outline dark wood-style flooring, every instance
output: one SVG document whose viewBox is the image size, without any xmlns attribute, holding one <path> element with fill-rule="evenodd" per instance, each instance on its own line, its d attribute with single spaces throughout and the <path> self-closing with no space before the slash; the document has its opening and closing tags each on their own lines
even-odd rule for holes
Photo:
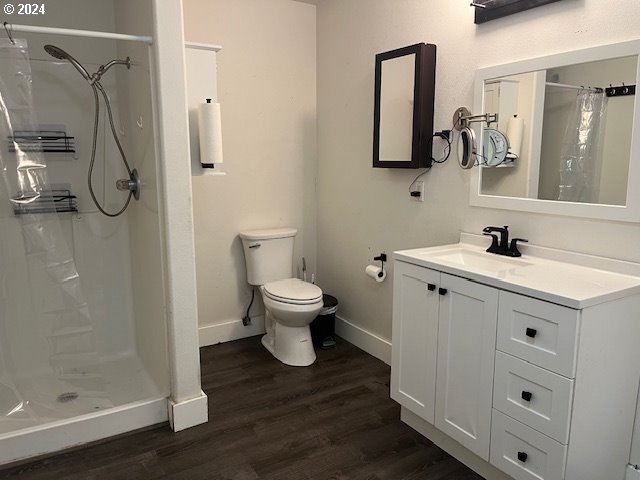
<svg viewBox="0 0 640 480">
<path fill-rule="evenodd" d="M 340 338 L 336 349 L 318 352 L 317 363 L 307 368 L 292 368 L 280 364 L 260 345 L 259 336 L 202 349 L 202 387 L 209 397 L 209 423 L 174 434 L 166 425 L 101 442 L 34 462 L 0 471 L 0 478 L 49 479 L 179 479 L 248 480 L 263 479 L 286 480 L 483 480 L 400 421 L 398 405 L 389 398 L 389 367 Z"/>
</svg>

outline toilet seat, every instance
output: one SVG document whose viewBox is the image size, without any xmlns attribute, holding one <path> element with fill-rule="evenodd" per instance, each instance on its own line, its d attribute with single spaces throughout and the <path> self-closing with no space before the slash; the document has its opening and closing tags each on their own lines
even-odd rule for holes
<svg viewBox="0 0 640 480">
<path fill-rule="evenodd" d="M 322 290 L 314 284 L 304 282 L 296 278 L 290 278 L 267 283 L 263 287 L 263 291 L 266 296 L 274 301 L 296 305 L 305 305 L 314 304 L 322 301 Z"/>
</svg>

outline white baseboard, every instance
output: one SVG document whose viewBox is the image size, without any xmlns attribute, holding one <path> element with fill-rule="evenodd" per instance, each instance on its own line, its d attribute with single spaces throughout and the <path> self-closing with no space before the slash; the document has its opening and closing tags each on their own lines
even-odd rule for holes
<svg viewBox="0 0 640 480">
<path fill-rule="evenodd" d="M 336 334 L 349 342 L 373 356 L 379 359 L 388 365 L 391 365 L 391 342 L 359 326 L 358 326 L 343 318 L 336 316 Z"/>
<path fill-rule="evenodd" d="M 628 465 L 626 474 L 625 479 L 626 480 L 640 480 L 640 471 L 635 468 L 634 466 L 630 465 Z"/>
<path fill-rule="evenodd" d="M 174 432 L 177 432 L 198 425 L 208 422 L 208 399 L 206 394 L 201 391 L 201 395 L 195 398 L 176 403 L 172 401 L 169 402 L 169 419 Z"/>
<path fill-rule="evenodd" d="M 199 326 L 199 343 L 200 347 L 207 346 L 263 334 L 265 333 L 265 322 L 264 315 L 252 317 L 250 325 L 244 326 L 241 319 L 236 319 L 214 324 L 205 325 Z"/>
<path fill-rule="evenodd" d="M 199 326 L 199 343 L 201 347 L 240 339 L 263 334 L 265 333 L 264 316 L 257 316 L 252 318 L 252 324 L 247 326 L 243 325 L 240 319 L 227 321 L 222 323 Z M 361 349 L 389 365 L 391 361 L 391 342 L 339 316 L 336 316 L 336 334 Z"/>
</svg>

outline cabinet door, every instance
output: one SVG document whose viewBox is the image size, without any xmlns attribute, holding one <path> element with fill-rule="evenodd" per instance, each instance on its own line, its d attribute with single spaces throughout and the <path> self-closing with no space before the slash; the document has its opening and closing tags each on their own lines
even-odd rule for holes
<svg viewBox="0 0 640 480">
<path fill-rule="evenodd" d="M 394 265 L 394 278 L 392 343 L 391 397 L 399 403 L 430 423 L 434 421 L 438 319 L 438 309 L 439 297 L 437 287 L 440 277 L 439 272 L 397 261 Z"/>
<path fill-rule="evenodd" d="M 498 290 L 447 274 L 442 274 L 440 286 L 447 291 L 440 291 L 437 375 L 435 425 L 441 430 L 483 459 L 488 460 L 489 454 L 491 416 L 498 299 Z"/>
</svg>

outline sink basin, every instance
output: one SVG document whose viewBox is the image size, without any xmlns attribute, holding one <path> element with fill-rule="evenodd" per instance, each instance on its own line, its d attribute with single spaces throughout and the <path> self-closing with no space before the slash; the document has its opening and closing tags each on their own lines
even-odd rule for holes
<svg viewBox="0 0 640 480">
<path fill-rule="evenodd" d="M 423 257 L 427 258 L 470 268 L 496 273 L 496 274 L 504 271 L 531 265 L 531 263 L 518 259 L 500 256 L 493 254 L 459 247 L 445 250 L 424 252 Z"/>
</svg>

